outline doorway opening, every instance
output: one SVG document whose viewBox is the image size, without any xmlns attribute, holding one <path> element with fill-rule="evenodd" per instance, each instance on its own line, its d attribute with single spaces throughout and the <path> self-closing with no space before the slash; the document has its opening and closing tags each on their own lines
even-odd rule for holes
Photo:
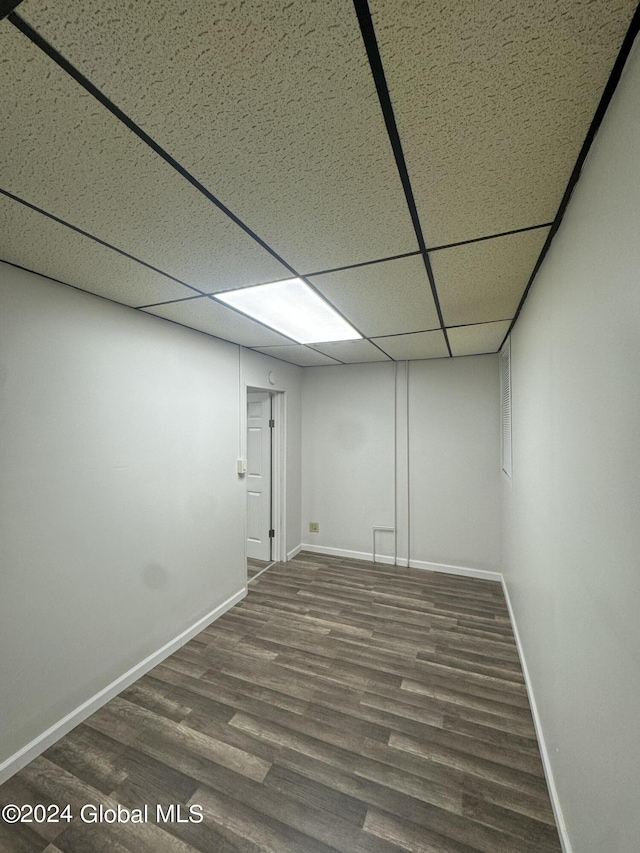
<svg viewBox="0 0 640 853">
<path fill-rule="evenodd" d="M 247 583 L 251 582 L 282 558 L 280 553 L 284 537 L 282 527 L 282 445 L 283 394 L 264 389 L 248 386 L 246 400 L 246 452 L 247 468 L 245 480 L 246 496 L 246 557 Z"/>
</svg>

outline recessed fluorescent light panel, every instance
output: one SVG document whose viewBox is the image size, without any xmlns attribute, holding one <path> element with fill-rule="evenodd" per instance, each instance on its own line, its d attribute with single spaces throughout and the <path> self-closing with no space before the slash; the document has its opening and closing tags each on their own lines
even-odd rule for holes
<svg viewBox="0 0 640 853">
<path fill-rule="evenodd" d="M 363 337 L 354 328 L 308 285 L 299 278 L 216 293 L 215 298 L 302 344 L 320 343 L 360 339 Z"/>
</svg>

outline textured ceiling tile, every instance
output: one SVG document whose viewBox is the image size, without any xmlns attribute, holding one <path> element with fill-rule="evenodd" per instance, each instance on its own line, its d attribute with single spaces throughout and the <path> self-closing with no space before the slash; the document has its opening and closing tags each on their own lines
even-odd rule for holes
<svg viewBox="0 0 640 853">
<path fill-rule="evenodd" d="M 304 0 L 231 0 L 225 3 L 147 0 L 124 4 L 116 0 L 39 0 L 21 4 L 20 13 L 51 43 L 232 210 L 296 268 L 323 269 L 408 251 L 417 247 L 352 2 L 337 0 L 309 3 Z"/>
<path fill-rule="evenodd" d="M 506 321 L 449 328 L 447 332 L 453 356 L 463 356 L 476 354 L 496 352 L 500 347 L 510 325 L 511 320 Z"/>
<path fill-rule="evenodd" d="M 334 365 L 339 362 L 323 354 L 303 345 L 294 345 L 292 346 L 281 346 L 255 347 L 256 350 L 270 356 L 301 366 L 313 366 Z"/>
<path fill-rule="evenodd" d="M 185 298 L 194 292 L 93 241 L 5 196 L 0 194 L 0 258 L 95 294 L 132 306 L 147 304 L 156 301 Z"/>
<path fill-rule="evenodd" d="M 375 346 L 367 340 L 358 340 L 354 341 L 349 341 L 332 343 L 314 344 L 314 349 L 345 363 L 356 363 L 380 361 L 387 361 L 388 357 Z"/>
<path fill-rule="evenodd" d="M 478 237 L 552 220 L 637 4 L 637 0 L 533 0 L 487 0 L 483 2 L 452 0 L 416 0 L 400 3 L 395 0 L 370 0 L 373 20 L 424 234 L 428 246 Z"/>
<path fill-rule="evenodd" d="M 289 275 L 286 269 L 160 158 L 15 28 L 5 21 L 0 29 L 0 113 L 4 117 L 0 129 L 0 186 L 18 196 L 196 287 L 210 291 L 220 288 L 268 281 Z"/>
<path fill-rule="evenodd" d="M 423 261 L 420 256 L 405 258 L 312 277 L 313 284 L 366 336 L 388 335 L 401 331 L 411 332 L 436 328 L 440 325 Z"/>
<path fill-rule="evenodd" d="M 284 344 L 288 339 L 242 315 L 206 297 L 197 297 L 185 301 L 150 307 L 144 310 L 148 313 L 171 320 L 186 326 L 247 347 Z"/>
<path fill-rule="evenodd" d="M 376 338 L 375 343 L 381 347 L 393 360 L 409 360 L 448 357 L 448 352 L 445 339 L 441 330 L 423 332 Z"/>
<path fill-rule="evenodd" d="M 537 259 L 550 229 L 544 228 L 434 252 L 430 256 L 443 315 L 446 325 L 472 324 L 502 320 L 513 317 Z"/>
</svg>

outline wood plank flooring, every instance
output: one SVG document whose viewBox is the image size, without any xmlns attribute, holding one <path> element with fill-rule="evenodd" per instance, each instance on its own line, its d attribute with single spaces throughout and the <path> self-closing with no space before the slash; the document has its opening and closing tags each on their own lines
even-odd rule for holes
<svg viewBox="0 0 640 853">
<path fill-rule="evenodd" d="M 75 815 L 85 802 L 107 808 L 152 806 L 148 823 L 72 823 L 8 825 L 0 821 L 0 850 L 15 853 L 214 853 L 400 853 L 549 853 L 561 850 L 546 786 L 519 661 L 500 585 L 492 582 L 302 553 L 287 564 L 277 563 L 250 584 L 248 597 L 164 662 L 103 707 L 0 788 L 1 804 L 70 804 Z M 184 819 L 190 806 L 202 806 L 203 822 L 156 822 L 156 805 L 181 804 Z"/>
<path fill-rule="evenodd" d="M 256 576 L 273 564 L 269 561 L 260 560 L 253 558 L 247 558 L 247 575 L 249 580 L 251 580 Z"/>
</svg>

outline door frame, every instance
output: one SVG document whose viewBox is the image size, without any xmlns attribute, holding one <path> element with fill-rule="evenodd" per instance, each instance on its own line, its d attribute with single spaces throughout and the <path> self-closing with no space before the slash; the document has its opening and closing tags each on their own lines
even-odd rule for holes
<svg viewBox="0 0 640 853">
<path fill-rule="evenodd" d="M 271 545 L 272 562 L 286 562 L 286 453 L 286 392 L 251 384 L 243 383 L 242 438 L 243 444 L 242 457 L 246 459 L 247 425 L 247 396 L 249 392 L 265 392 L 270 394 L 272 402 L 272 416 L 275 424 L 272 433 L 271 466 L 271 511 L 274 536 Z M 247 524 L 246 505 L 245 500 L 245 527 L 244 548 L 246 561 Z"/>
</svg>

